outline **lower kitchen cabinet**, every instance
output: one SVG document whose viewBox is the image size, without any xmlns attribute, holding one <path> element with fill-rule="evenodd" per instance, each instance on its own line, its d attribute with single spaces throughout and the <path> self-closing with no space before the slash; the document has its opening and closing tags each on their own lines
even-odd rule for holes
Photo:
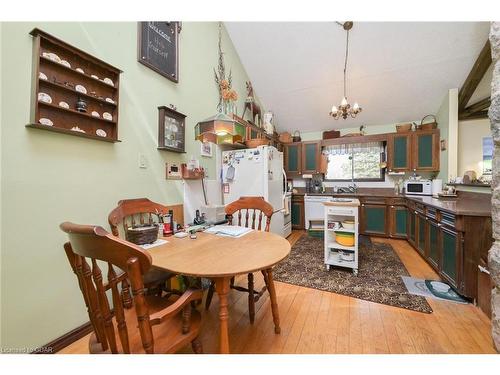
<svg viewBox="0 0 500 375">
<path fill-rule="evenodd" d="M 441 227 L 440 233 L 441 239 L 441 275 L 453 286 L 460 289 L 461 285 L 460 284 L 462 271 L 461 270 L 463 258 L 463 247 L 460 233 Z"/>
<path fill-rule="evenodd" d="M 291 220 L 292 228 L 295 229 L 304 229 L 305 225 L 304 220 L 304 200 L 303 196 L 293 196 L 292 198 L 291 211 Z"/>
<path fill-rule="evenodd" d="M 417 229 L 417 249 L 424 257 L 426 254 L 426 237 L 427 221 L 425 217 L 425 216 L 418 214 L 416 215 L 417 221 L 416 227 Z"/>
<path fill-rule="evenodd" d="M 412 244 L 415 248 L 416 246 L 416 238 L 417 238 L 416 234 L 417 230 L 416 231 L 417 222 L 416 213 L 413 211 L 409 209 L 408 212 L 408 217 L 409 221 L 408 228 L 408 239 L 411 245 Z"/>
<path fill-rule="evenodd" d="M 392 205 L 394 206 L 390 206 L 390 236 L 396 238 L 407 238 L 408 224 L 408 209 L 404 206 L 396 206 Z"/>
<path fill-rule="evenodd" d="M 387 222 L 387 210 L 386 205 L 373 204 L 361 204 L 361 221 L 362 225 L 361 232 L 365 234 L 378 235 L 387 236 L 388 232 L 387 227 L 388 227 Z"/>
<path fill-rule="evenodd" d="M 441 254 L 439 238 L 440 228 L 438 223 L 432 220 L 428 220 L 428 233 L 427 231 L 428 239 L 428 258 L 427 258 L 429 262 L 435 269 L 439 271 L 441 264 L 440 265 Z"/>
</svg>

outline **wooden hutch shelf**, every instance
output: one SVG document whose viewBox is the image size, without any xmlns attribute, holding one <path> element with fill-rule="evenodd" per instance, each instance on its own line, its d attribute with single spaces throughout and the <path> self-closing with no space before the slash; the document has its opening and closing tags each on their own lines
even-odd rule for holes
<svg viewBox="0 0 500 375">
<path fill-rule="evenodd" d="M 53 126 L 49 126 L 38 124 L 27 124 L 26 127 L 28 128 L 45 130 L 69 135 L 82 137 L 106 142 L 111 143 L 121 142 L 121 140 L 116 139 L 112 139 L 108 137 L 102 137 L 95 135 L 74 131 L 62 128 L 58 128 Z"/>
<path fill-rule="evenodd" d="M 101 60 L 62 41 L 57 38 L 38 29 L 34 29 L 30 34 L 34 37 L 33 85 L 32 100 L 31 123 L 25 126 L 31 129 L 39 129 L 113 143 L 118 141 L 119 83 L 121 71 Z M 40 92 L 50 96 L 51 101 L 44 101 L 39 99 Z M 42 124 L 39 119 L 48 119 L 54 124 L 51 126 Z M 77 85 L 84 86 L 86 93 L 76 90 Z M 83 101 L 87 108 L 77 108 L 77 103 Z M 102 116 L 106 112 L 112 117 L 110 121 Z M 68 106 L 61 106 L 61 102 L 65 102 Z M 71 130 L 77 127 L 83 131 Z M 99 117 L 91 114 L 96 111 Z M 111 80 L 112 84 L 106 81 Z"/>
</svg>

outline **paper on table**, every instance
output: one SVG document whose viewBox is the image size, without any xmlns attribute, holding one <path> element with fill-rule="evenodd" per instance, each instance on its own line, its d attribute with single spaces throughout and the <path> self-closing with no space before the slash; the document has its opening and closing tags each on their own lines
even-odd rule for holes
<svg viewBox="0 0 500 375">
<path fill-rule="evenodd" d="M 150 244 L 138 245 L 142 248 L 146 250 L 168 243 L 168 241 L 166 240 L 161 239 L 157 239 L 154 243 Z"/>
<path fill-rule="evenodd" d="M 206 233 L 216 234 L 222 236 L 227 236 L 235 238 L 238 238 L 252 231 L 252 230 L 253 229 L 240 226 L 218 225 L 209 228 L 205 230 L 205 234 Z"/>
</svg>

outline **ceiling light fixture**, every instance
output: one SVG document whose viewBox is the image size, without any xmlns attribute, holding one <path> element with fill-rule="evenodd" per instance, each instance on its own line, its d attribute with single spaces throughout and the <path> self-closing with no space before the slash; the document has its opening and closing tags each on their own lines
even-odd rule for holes
<svg viewBox="0 0 500 375">
<path fill-rule="evenodd" d="M 340 118 L 346 119 L 349 117 L 355 118 L 362 110 L 356 101 L 353 106 L 348 103 L 346 93 L 346 78 L 348 57 L 349 37 L 349 32 L 353 25 L 353 21 L 349 21 L 342 23 L 336 22 L 341 25 L 346 32 L 346 48 L 344 70 L 344 94 L 340 104 L 338 108 L 334 105 L 331 110 L 329 114 L 331 116 L 336 120 Z"/>
</svg>

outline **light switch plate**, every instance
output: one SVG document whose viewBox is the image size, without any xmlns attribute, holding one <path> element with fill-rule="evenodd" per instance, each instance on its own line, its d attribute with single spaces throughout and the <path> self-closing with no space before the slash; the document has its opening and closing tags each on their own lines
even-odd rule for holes
<svg viewBox="0 0 500 375">
<path fill-rule="evenodd" d="M 146 156 L 142 153 L 139 153 L 139 168 L 147 168 L 148 165 Z"/>
</svg>

